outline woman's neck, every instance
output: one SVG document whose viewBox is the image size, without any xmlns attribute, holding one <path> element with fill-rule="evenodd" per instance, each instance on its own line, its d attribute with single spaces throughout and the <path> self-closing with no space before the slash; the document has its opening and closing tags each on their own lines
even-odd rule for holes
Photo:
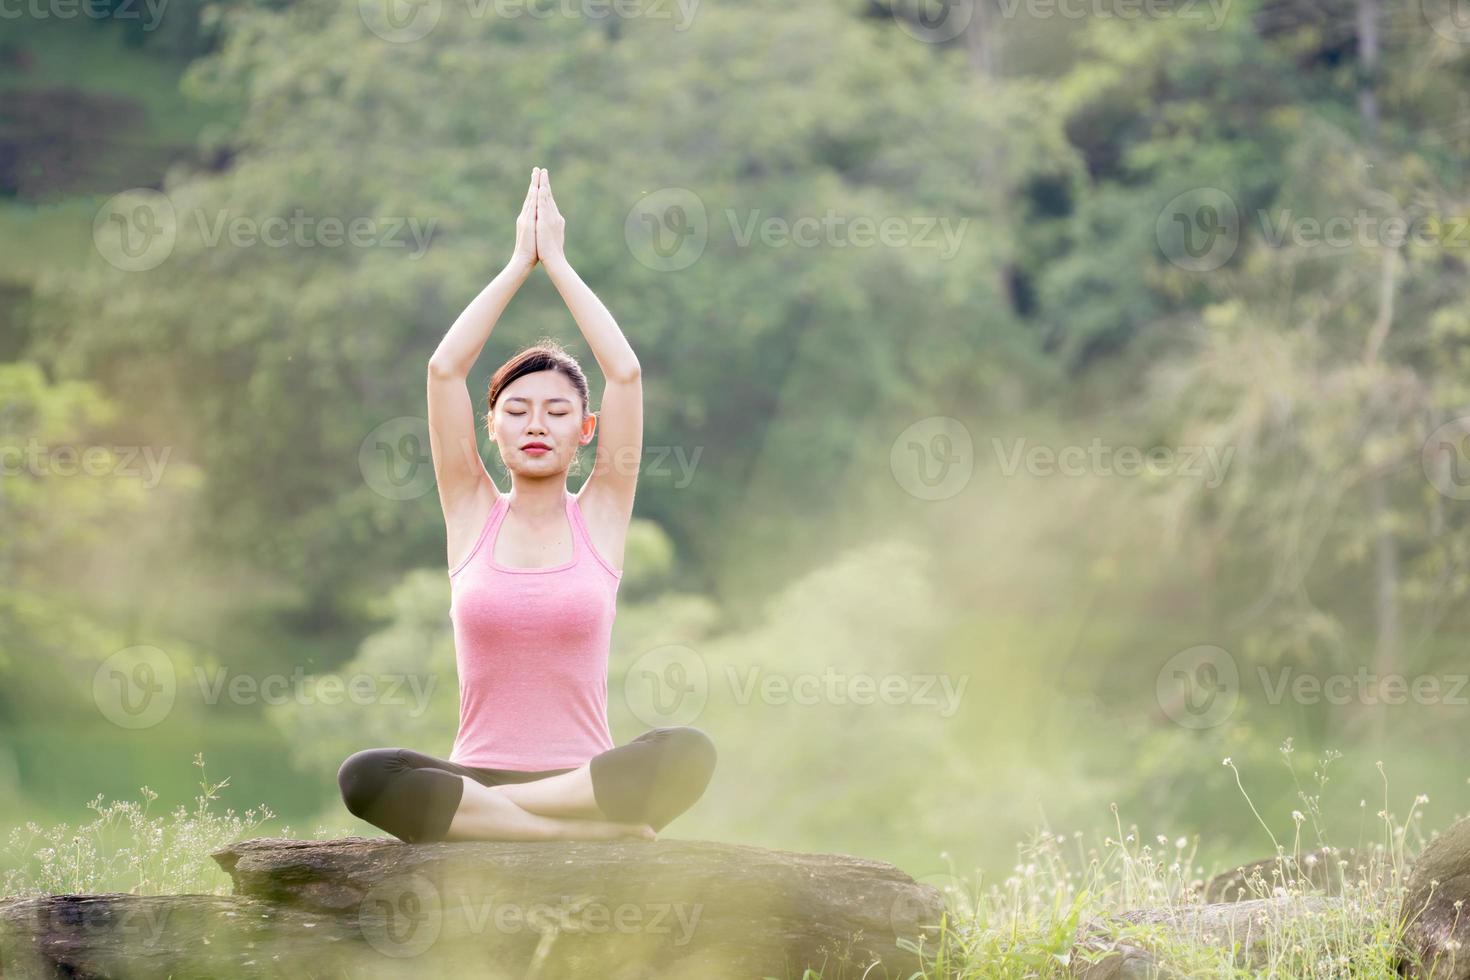
<svg viewBox="0 0 1470 980">
<path fill-rule="evenodd" d="M 507 505 L 513 508 L 523 518 L 533 522 L 551 521 L 559 516 L 565 508 L 565 497 L 568 492 L 563 475 L 543 480 L 515 480 L 507 497 Z"/>
</svg>

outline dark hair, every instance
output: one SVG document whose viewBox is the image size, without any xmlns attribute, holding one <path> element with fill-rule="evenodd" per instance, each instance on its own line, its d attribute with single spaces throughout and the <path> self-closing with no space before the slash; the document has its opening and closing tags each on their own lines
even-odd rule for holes
<svg viewBox="0 0 1470 980">
<path fill-rule="evenodd" d="M 545 370 L 555 370 L 567 376 L 581 397 L 583 414 L 589 414 L 589 386 L 585 375 L 576 360 L 553 338 L 544 338 L 535 344 L 519 352 L 501 366 L 491 378 L 487 394 L 488 411 L 493 412 L 497 400 L 506 386 L 523 375 Z"/>
</svg>

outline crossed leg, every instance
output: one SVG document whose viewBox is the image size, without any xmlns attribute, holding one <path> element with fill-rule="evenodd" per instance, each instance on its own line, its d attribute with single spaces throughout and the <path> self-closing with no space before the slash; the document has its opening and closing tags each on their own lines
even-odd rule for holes
<svg viewBox="0 0 1470 980">
<path fill-rule="evenodd" d="M 525 783 L 485 786 L 468 777 L 463 777 L 462 797 L 446 833 L 445 840 L 520 840 L 609 839 L 628 837 L 656 838 L 656 832 L 646 823 L 608 821 L 593 801 L 589 765 L 576 770 Z"/>
<path fill-rule="evenodd" d="M 338 781 L 346 807 L 354 814 L 408 842 L 443 840 L 524 840 L 649 838 L 699 798 L 710 780 L 716 760 L 713 744 L 702 731 L 690 727 L 654 728 L 626 744 L 599 754 L 582 767 L 530 780 L 486 785 L 474 777 L 489 774 L 407 749 L 369 749 L 352 754 L 339 769 Z"/>
</svg>

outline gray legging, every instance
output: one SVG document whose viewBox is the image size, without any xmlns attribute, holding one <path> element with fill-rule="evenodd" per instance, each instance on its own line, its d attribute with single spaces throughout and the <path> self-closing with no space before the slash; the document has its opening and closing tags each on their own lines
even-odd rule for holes
<svg viewBox="0 0 1470 980">
<path fill-rule="evenodd" d="M 461 775 L 485 785 L 528 782 L 574 770 L 527 771 L 468 767 L 404 748 L 377 748 L 358 751 L 342 762 L 337 779 L 346 806 L 351 813 L 409 843 L 444 840 L 465 788 Z M 699 800 L 712 776 L 717 756 L 712 740 L 700 729 L 684 726 L 651 729 L 632 741 L 594 756 L 589 765 L 596 803 L 611 822 L 648 823 L 656 832 Z"/>
</svg>

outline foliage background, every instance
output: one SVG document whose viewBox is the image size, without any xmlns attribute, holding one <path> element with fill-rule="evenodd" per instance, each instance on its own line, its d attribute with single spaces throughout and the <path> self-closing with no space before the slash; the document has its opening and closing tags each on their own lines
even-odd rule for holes
<svg viewBox="0 0 1470 980">
<path fill-rule="evenodd" d="M 549 166 L 569 225 L 569 258 L 618 318 L 646 370 L 646 454 L 613 648 L 609 709 L 619 742 L 650 725 L 636 694 L 652 650 L 687 647 L 706 679 L 697 718 L 722 751 L 710 793 L 670 833 L 883 857 L 921 875 L 955 863 L 1002 876 L 1027 834 L 1109 825 L 1112 802 L 1146 834 L 1201 835 L 1207 860 L 1256 857 L 1269 843 L 1220 759 L 1235 759 L 1278 837 L 1290 837 L 1296 782 L 1319 750 L 1342 750 L 1324 806 L 1342 843 L 1357 843 L 1378 808 L 1403 813 L 1422 791 L 1430 826 L 1446 825 L 1468 799 L 1463 760 L 1467 523 L 1458 467 L 1466 408 L 1466 149 L 1470 136 L 1467 37 L 1432 0 L 1252 0 L 1174 5 L 982 3 L 923 8 L 849 0 L 708 2 L 642 16 L 445 2 L 426 37 L 385 41 L 372 4 L 176 1 L 151 29 L 122 16 L 64 18 L 41 6 L 10 20 L 0 55 L 0 437 L 8 466 L 0 489 L 0 820 L 74 819 L 86 800 L 152 787 L 167 802 L 188 797 L 200 751 L 242 807 L 265 801 L 282 821 L 373 833 L 341 809 L 332 774 L 353 749 L 398 744 L 447 755 L 457 710 L 441 515 L 432 489 L 398 500 L 360 464 L 360 449 L 385 422 L 424 415 L 422 364 L 459 310 L 503 264 L 530 166 Z M 217 222 L 299 215 L 431 227 L 427 249 L 211 243 Z M 416 677 L 433 681 L 424 708 L 204 695 L 203 677 Z M 1014 449 L 1209 447 L 1230 460 L 1219 484 L 1177 470 L 1129 477 L 1093 463 L 1080 476 L 1008 464 Z M 954 709 L 739 695 L 747 679 L 842 676 L 964 682 Z M 164 652 L 179 684 L 171 711 L 143 729 L 118 726 L 98 704 L 97 672 L 140 645 Z M 141 271 L 108 262 L 93 224 L 141 188 L 163 192 L 179 219 L 166 261 Z M 1283 670 L 1320 677 L 1363 670 L 1439 680 L 1448 698 L 1393 706 L 1268 696 Z M 514 349 L 551 333 L 596 367 L 554 290 L 538 273 L 508 309 L 470 382 L 475 392 Z M 635 241 L 639 203 L 679 187 L 703 205 L 709 242 L 687 268 L 657 269 Z M 1200 644 L 1227 650 L 1241 677 L 1231 711 L 1207 728 L 1179 723 L 1169 658 Z M 903 221 L 905 244 L 856 247 L 829 232 L 811 246 L 735 234 L 746 222 L 826 217 Z M 1208 232 L 1199 202 L 1232 204 L 1239 218 L 1223 263 L 1193 269 L 1176 230 Z M 15 462 L 27 445 L 103 452 L 93 476 Z M 1313 243 L 1302 221 L 1367 227 L 1340 244 Z M 943 499 L 926 499 L 930 475 L 946 460 L 966 474 Z M 1390 218 L 1441 231 L 1434 240 L 1385 244 Z M 952 256 L 918 236 L 927 221 L 964 229 Z M 929 25 L 971 11 L 963 32 L 923 41 Z M 938 419 L 956 419 L 970 444 L 943 442 Z M 164 461 L 158 481 L 137 474 L 145 454 Z"/>
</svg>

